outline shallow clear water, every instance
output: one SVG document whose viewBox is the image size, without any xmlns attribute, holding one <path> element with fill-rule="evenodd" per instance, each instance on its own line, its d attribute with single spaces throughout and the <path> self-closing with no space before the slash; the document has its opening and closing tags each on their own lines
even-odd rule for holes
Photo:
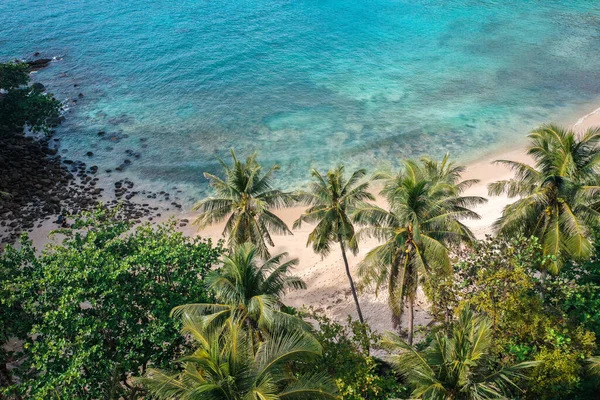
<svg viewBox="0 0 600 400">
<path fill-rule="evenodd" d="M 464 160 L 497 146 L 521 140 L 528 130 L 542 122 L 567 120 L 575 110 L 600 98 L 600 2 L 593 0 L 538 1 L 432 0 L 267 0 L 246 1 L 202 0 L 159 1 L 77 0 L 1 0 L 0 5 L 0 59 L 28 57 L 37 50 L 44 56 L 63 58 L 36 75 L 63 99 L 85 95 L 73 107 L 59 133 L 65 156 L 85 160 L 85 151 L 94 151 L 93 163 L 105 169 L 117 167 L 127 157 L 125 150 L 141 151 L 126 172 L 112 176 L 141 178 L 156 189 L 176 185 L 187 188 L 193 196 L 200 196 L 206 187 L 202 172 L 217 169 L 216 156 L 225 157 L 232 146 L 240 155 L 257 149 L 265 165 L 276 162 L 283 167 L 279 175 L 284 186 L 291 187 L 305 181 L 310 167 L 327 168 L 339 162 L 372 169 L 396 163 L 401 157 L 429 154 L 437 157 L 447 151 Z"/>
</svg>

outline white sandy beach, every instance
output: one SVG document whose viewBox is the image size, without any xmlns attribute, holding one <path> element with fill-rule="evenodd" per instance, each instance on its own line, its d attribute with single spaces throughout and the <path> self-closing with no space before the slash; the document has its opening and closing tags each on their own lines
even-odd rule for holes
<svg viewBox="0 0 600 400">
<path fill-rule="evenodd" d="M 288 252 L 290 256 L 299 258 L 299 265 L 294 272 L 307 282 L 308 290 L 289 293 L 284 300 L 287 304 L 298 308 L 310 306 L 323 312 L 327 315 L 341 321 L 349 314 L 356 318 L 356 313 L 340 253 L 337 249 L 324 259 L 313 253 L 311 248 L 306 246 L 307 237 L 312 228 L 309 224 L 304 224 L 302 229 L 295 230 L 293 236 L 274 236 L 276 246 L 271 253 Z M 492 182 L 511 177 L 511 173 L 505 167 L 491 163 L 493 160 L 504 159 L 529 162 L 530 158 L 525 154 L 524 147 L 518 147 L 499 152 L 482 155 L 480 159 L 468 165 L 463 179 L 477 179 L 481 181 L 469 189 L 466 194 L 487 197 L 489 201 L 475 210 L 481 215 L 481 220 L 465 221 L 479 239 L 491 232 L 491 225 L 498 217 L 509 199 L 503 196 L 490 198 L 487 195 L 487 185 Z M 377 296 L 371 292 L 360 293 L 360 301 L 365 319 L 375 330 L 380 331 L 391 329 L 391 315 L 387 307 L 385 293 L 381 293 Z M 193 224 L 179 229 L 189 235 L 198 235 L 216 240 L 221 239 L 222 224 L 199 231 Z M 419 293 L 415 315 L 415 326 L 428 324 L 431 319 L 426 310 L 427 306 L 423 293 Z M 50 221 L 45 221 L 42 226 L 29 235 L 39 249 L 47 241 L 47 233 L 57 226 Z M 600 108 L 578 120 L 574 126 L 579 131 L 595 126 L 600 126 Z M 363 256 L 377 244 L 371 239 L 360 244 L 360 253 L 356 256 L 349 254 L 349 261 L 356 277 L 355 270 L 356 266 Z M 304 210 L 301 206 L 277 211 L 278 215 L 290 226 Z M 193 220 L 195 216 L 192 212 L 176 216 Z"/>
</svg>

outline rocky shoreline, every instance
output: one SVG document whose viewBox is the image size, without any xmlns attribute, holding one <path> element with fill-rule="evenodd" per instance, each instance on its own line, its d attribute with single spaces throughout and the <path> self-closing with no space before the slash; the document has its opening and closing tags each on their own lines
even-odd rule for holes
<svg viewBox="0 0 600 400">
<path fill-rule="evenodd" d="M 30 231 L 41 226 L 42 221 L 53 219 L 61 223 L 63 218 L 96 208 L 101 202 L 110 208 L 120 206 L 128 219 L 140 223 L 142 218 L 151 218 L 159 213 L 160 208 L 146 203 L 140 204 L 130 200 L 138 193 L 133 190 L 134 183 L 127 179 L 115 183 L 115 199 L 107 202 L 103 195 L 105 190 L 99 183 L 98 167 L 84 162 L 65 159 L 56 154 L 55 140 L 46 137 L 40 140 L 16 134 L 2 139 L 3 144 L 0 148 L 0 203 L 0 241 L 2 245 L 15 242 L 23 231 Z"/>
<path fill-rule="evenodd" d="M 182 205 L 177 202 L 178 198 L 165 191 L 156 193 L 145 190 L 141 191 L 135 190 L 135 184 L 128 176 L 116 181 L 110 178 L 112 170 L 100 171 L 98 166 L 79 160 L 72 160 L 58 154 L 60 140 L 50 135 L 37 138 L 25 135 L 21 131 L 1 135 L 0 159 L 0 250 L 7 244 L 15 243 L 23 232 L 32 232 L 46 221 L 51 220 L 56 223 L 56 228 L 69 223 L 71 217 L 83 211 L 93 210 L 101 204 L 109 208 L 119 207 L 129 221 L 136 223 L 161 217 L 165 211 L 181 210 Z M 123 163 L 115 168 L 115 172 L 124 172 L 133 159 L 141 158 L 141 153 L 130 150 L 125 150 L 127 157 Z M 25 61 L 33 72 L 47 67 L 54 59 L 40 58 L 33 60 Z M 35 82 L 39 90 L 45 91 L 45 87 L 40 83 Z M 84 96 L 80 93 L 77 98 L 71 99 L 74 104 Z M 89 159 L 93 159 L 94 153 L 90 150 L 86 155 Z M 185 226 L 188 220 L 182 220 L 179 226 Z M 106 132 L 102 131 L 97 134 L 103 137 Z M 33 57 L 39 57 L 40 53 L 35 53 Z M 109 134 L 107 139 L 113 139 Z"/>
</svg>

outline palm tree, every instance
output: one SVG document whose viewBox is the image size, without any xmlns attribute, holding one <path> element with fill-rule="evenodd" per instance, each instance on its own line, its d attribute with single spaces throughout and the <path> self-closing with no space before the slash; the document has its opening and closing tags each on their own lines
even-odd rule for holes
<svg viewBox="0 0 600 400">
<path fill-rule="evenodd" d="M 255 244 L 259 250 L 261 257 L 266 258 L 270 256 L 267 245 L 274 246 L 270 231 L 279 234 L 291 234 L 290 230 L 282 220 L 270 211 L 271 210 L 292 205 L 294 200 L 292 195 L 273 188 L 272 176 L 279 166 L 275 165 L 268 171 L 263 174 L 261 165 L 256 161 L 256 153 L 247 158 L 245 162 L 239 160 L 232 149 L 233 164 L 231 167 L 219 160 L 225 171 L 225 177 L 221 178 L 206 172 L 204 176 L 209 180 L 216 193 L 216 197 L 211 197 L 198 202 L 193 208 L 201 213 L 194 222 L 201 228 L 217 223 L 227 219 L 223 233 L 227 238 L 229 248 L 248 242 Z"/>
<path fill-rule="evenodd" d="M 476 181 L 459 181 L 463 168 L 450 163 L 446 155 L 440 164 L 425 158 L 419 163 L 409 160 L 404 162 L 404 168 L 396 175 L 380 173 L 373 178 L 384 180 L 384 187 L 381 193 L 386 199 L 389 205 L 389 211 L 374 205 L 361 208 L 352 216 L 355 222 L 366 227 L 357 233 L 356 238 L 371 237 L 384 242 L 370 251 L 359 265 L 359 275 L 364 286 L 373 285 L 377 290 L 387 285 L 388 302 L 392 312 L 392 322 L 395 330 L 400 324 L 404 299 L 408 299 L 408 339 L 411 344 L 413 339 L 414 303 L 420 277 L 426 277 L 433 273 L 440 274 L 450 274 L 450 262 L 448 252 L 448 246 L 474 240 L 473 234 L 459 219 L 478 219 L 479 215 L 468 208 L 485 202 L 484 198 L 461 196 L 462 192 Z"/>
<path fill-rule="evenodd" d="M 355 255 L 358 251 L 357 241 L 352 241 L 355 232 L 354 227 L 349 216 L 357 206 L 361 205 L 368 200 L 374 200 L 373 196 L 367 191 L 368 183 L 358 183 L 366 174 L 365 169 L 358 169 L 351 174 L 350 178 L 346 180 L 343 166 L 339 166 L 329 171 L 325 177 L 315 169 L 310 172 L 314 179 L 308 191 L 299 192 L 296 197 L 300 203 L 310 207 L 294 222 L 293 229 L 300 228 L 303 222 L 317 224 L 308 237 L 307 246 L 311 245 L 315 253 L 325 256 L 331 252 L 332 243 L 338 243 L 340 247 L 350 288 L 353 296 L 360 322 L 364 323 L 363 317 L 346 255 L 346 247 Z"/>
<path fill-rule="evenodd" d="M 138 379 L 156 398 L 164 400 L 173 399 L 248 400 L 268 399 L 273 400 L 282 400 L 333 399 L 336 388 L 329 378 L 321 374 L 294 375 L 290 367 L 290 362 L 313 360 L 321 355 L 321 346 L 315 338 L 300 331 L 291 333 L 277 334 L 261 344 L 256 352 L 247 332 L 233 321 L 221 327 L 207 327 L 197 320 L 184 318 L 183 333 L 190 336 L 198 347 L 194 353 L 182 359 L 183 365 L 182 371 L 173 373 L 154 369 L 148 371 L 145 378 Z"/>
<path fill-rule="evenodd" d="M 558 273 L 567 258 L 582 259 L 589 257 L 593 251 L 589 236 L 591 226 L 599 222 L 600 202 L 597 197 L 600 192 L 600 128 L 591 129 L 579 137 L 573 131 L 554 125 L 545 125 L 529 134 L 530 143 L 528 154 L 533 157 L 535 164 L 531 166 L 521 162 L 502 160 L 495 161 L 507 166 L 516 173 L 513 179 L 500 181 L 490 184 L 488 188 L 490 195 L 505 194 L 512 198 L 518 196 L 518 200 L 504 208 L 502 215 L 495 223 L 494 228 L 499 234 L 514 235 L 518 233 L 539 238 L 543 247 L 543 254 L 552 259 L 542 268 L 542 282 L 548 272 Z"/>
<path fill-rule="evenodd" d="M 290 289 L 305 289 L 306 285 L 300 278 L 290 275 L 290 270 L 299 263 L 297 258 L 282 262 L 287 256 L 287 252 L 276 255 L 259 265 L 258 248 L 250 243 L 245 243 L 232 251 L 229 256 L 224 256 L 222 267 L 210 273 L 206 279 L 207 287 L 214 293 L 217 304 L 187 304 L 173 308 L 173 314 L 203 320 L 205 324 L 218 326 L 233 319 L 241 320 L 245 328 L 252 333 L 251 338 L 256 343 L 284 326 L 303 329 L 307 326 L 301 319 L 281 311 L 283 305 L 280 298 Z"/>
<path fill-rule="evenodd" d="M 539 362 L 526 362 L 502 368 L 493 368 L 493 339 L 491 323 L 487 317 L 474 315 L 470 310 L 464 308 L 449 335 L 435 333 L 435 340 L 421 353 L 405 342 L 396 334 L 387 331 L 382 344 L 389 352 L 399 352 L 390 356 L 389 360 L 396 371 L 402 375 L 413 389 L 411 398 L 430 399 L 493 399 L 508 398 L 512 389 L 519 389 L 514 380 L 523 377 L 521 371 L 535 366 Z"/>
<path fill-rule="evenodd" d="M 588 364 L 587 367 L 588 371 L 592 374 L 600 377 L 600 356 L 594 356 L 592 357 L 591 357 L 586 360 Z"/>
</svg>

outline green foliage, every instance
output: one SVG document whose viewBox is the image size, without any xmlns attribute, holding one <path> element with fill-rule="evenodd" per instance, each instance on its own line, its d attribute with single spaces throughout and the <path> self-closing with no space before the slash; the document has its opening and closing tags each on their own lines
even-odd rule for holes
<svg viewBox="0 0 600 400">
<path fill-rule="evenodd" d="M 539 367 L 535 369 L 531 375 L 531 380 L 529 384 L 532 394 L 528 397 L 536 399 L 555 399 L 559 398 L 568 399 L 575 398 L 575 390 L 579 385 L 581 381 L 581 375 L 583 371 L 581 360 L 576 353 L 563 349 L 558 348 L 556 349 L 543 349 L 537 354 L 536 359 L 542 363 Z"/>
<path fill-rule="evenodd" d="M 388 350 L 395 353 L 390 357 L 390 361 L 397 371 L 406 378 L 413 391 L 412 398 L 418 398 L 435 400 L 440 399 L 495 399 L 508 397 L 513 391 L 518 391 L 517 380 L 523 377 L 522 372 L 537 365 L 537 362 L 525 362 L 514 365 L 499 366 L 494 357 L 493 331 L 491 321 L 485 316 L 476 316 L 470 310 L 465 308 L 460 313 L 457 321 L 453 324 L 450 334 L 446 335 L 439 332 L 435 334 L 435 338 L 425 350 L 420 352 L 403 341 L 398 335 L 388 332 L 382 344 Z"/>
<path fill-rule="evenodd" d="M 292 234 L 284 222 L 272 212 L 272 210 L 292 205 L 294 200 L 292 195 L 273 188 L 273 173 L 279 169 L 279 165 L 275 165 L 264 174 L 261 166 L 256 159 L 256 153 L 247 158 L 245 162 L 239 160 L 232 149 L 231 153 L 233 163 L 231 167 L 219 160 L 225 172 L 225 177 L 221 178 L 209 173 L 203 174 L 209 181 L 216 193 L 216 197 L 211 197 L 198 202 L 193 209 L 201 212 L 195 221 L 201 228 L 223 221 L 227 219 L 223 233 L 227 238 L 228 247 L 233 248 L 247 242 L 253 243 L 258 249 L 260 256 L 264 258 L 270 257 L 267 245 L 274 246 L 271 236 L 271 232 L 278 234 Z"/>
<path fill-rule="evenodd" d="M 115 399 L 125 395 L 134 398 L 139 389 L 131 385 L 130 377 L 142 373 L 149 365 L 164 366 L 181 353 L 185 344 L 179 333 L 179 327 L 168 315 L 174 306 L 193 301 L 205 301 L 209 299 L 203 278 L 217 261 L 221 252 L 220 244 L 214 247 L 210 241 L 185 237 L 174 229 L 174 222 L 156 227 L 141 225 L 134 230 L 114 212 L 98 210 L 93 213 L 84 213 L 77 220 L 74 228 L 59 231 L 60 244 L 49 244 L 42 254 L 36 257 L 28 241 L 19 251 L 9 248 L 0 261 L 4 268 L 13 268 L 15 279 L 8 279 L 8 285 L 15 287 L 11 306 L 19 305 L 32 322 L 25 344 L 25 359 L 20 377 L 22 381 L 21 389 L 32 399 L 44 399 L 56 397 L 73 399 L 102 398 Z M 15 262 L 18 258 L 15 254 L 22 254 L 21 269 Z"/>
<path fill-rule="evenodd" d="M 341 400 L 386 399 L 402 396 L 407 394 L 406 388 L 399 383 L 382 362 L 370 355 L 370 348 L 378 343 L 380 338 L 368 326 L 348 317 L 347 324 L 343 325 L 333 321 L 324 316 L 312 312 L 304 316 L 317 322 L 311 334 L 322 344 L 324 357 L 315 364 L 310 364 L 305 367 L 310 371 L 316 371 L 326 373 L 334 379 L 339 392 L 337 398 Z"/>
<path fill-rule="evenodd" d="M 15 130 L 22 130 L 26 124 L 34 131 L 40 131 L 48 133 L 50 129 L 56 125 L 60 114 L 61 104 L 49 94 L 44 94 L 36 87 L 30 86 L 29 69 L 28 64 L 17 62 L 0 63 L 0 90 L 4 91 L 0 93 L 0 133 L 10 133 Z"/>
<path fill-rule="evenodd" d="M 594 250 L 594 257 L 584 262 L 567 262 L 561 271 L 560 275 L 553 277 L 548 281 L 547 302 L 563 311 L 576 323 L 581 323 L 586 328 L 595 333 L 597 338 L 600 338 L 600 229 L 596 228 L 593 238 Z"/>
<path fill-rule="evenodd" d="M 365 205 L 367 200 L 374 200 L 373 196 L 367 191 L 369 186 L 368 182 L 358 183 L 367 174 L 364 169 L 355 170 L 346 180 L 343 166 L 339 166 L 329 171 L 326 176 L 321 175 L 315 168 L 311 172 L 313 179 L 309 191 L 298 192 L 297 198 L 300 203 L 309 207 L 294 223 L 294 228 L 300 228 L 302 223 L 306 222 L 314 224 L 315 228 L 308 236 L 307 246 L 312 245 L 314 252 L 323 256 L 329 254 L 334 243 L 339 243 L 350 288 L 352 293 L 360 322 L 364 322 L 354 283 L 346 256 L 346 248 L 350 249 L 356 255 L 358 251 L 358 243 L 355 239 L 355 231 L 350 216 L 355 209 Z"/>
<path fill-rule="evenodd" d="M 510 240 L 488 237 L 483 241 L 474 242 L 471 249 L 463 251 L 454 267 L 454 275 L 441 283 L 446 287 L 438 288 L 436 281 L 427 290 L 434 296 L 445 296 L 448 300 L 444 310 L 434 308 L 434 314 L 440 318 L 442 314 L 446 317 L 451 314 L 461 301 L 481 312 L 486 313 L 491 319 L 494 331 L 502 331 L 509 337 L 525 335 L 524 328 L 529 332 L 538 330 L 536 317 L 541 308 L 541 301 L 536 294 L 538 289 L 537 280 L 532 277 L 532 272 L 538 269 L 538 265 L 545 263 L 539 241 L 534 237 L 527 239 L 520 237 Z M 525 324 L 525 317 L 530 317 Z"/>
<path fill-rule="evenodd" d="M 28 289 L 31 285 L 30 281 L 34 271 L 40 268 L 35 255 L 35 250 L 25 234 L 22 239 L 18 250 L 13 247 L 8 246 L 0 257 L 0 382 L 0 388 L 7 388 L 15 383 L 13 374 L 8 367 L 9 364 L 16 363 L 23 355 L 19 342 L 26 339 L 34 321 L 32 317 L 23 307 L 21 300 L 24 296 L 29 294 Z"/>
<path fill-rule="evenodd" d="M 290 332 L 276 332 L 255 350 L 252 339 L 239 322 L 231 319 L 221 326 L 207 326 L 200 320 L 183 316 L 183 333 L 192 339 L 197 348 L 192 354 L 182 359 L 182 371 L 172 373 L 154 369 L 148 371 L 146 378 L 140 380 L 157 399 L 196 399 L 229 400 L 262 399 L 276 400 L 281 399 L 301 400 L 334 399 L 335 386 L 325 374 L 312 371 L 301 375 L 294 373 L 291 363 L 309 362 L 321 355 L 321 346 L 315 338 L 302 331 Z"/>
<path fill-rule="evenodd" d="M 596 347 L 594 334 L 562 310 L 551 303 L 552 295 L 542 300 L 540 283 L 536 277 L 536 272 L 545 268 L 540 266 L 548 262 L 549 256 L 544 256 L 543 247 L 536 237 L 528 239 L 518 237 L 511 240 L 489 237 L 484 241 L 476 243 L 472 250 L 466 251 L 455 265 L 454 281 L 446 281 L 440 286 L 442 293 L 438 296 L 451 300 L 448 305 L 437 309 L 437 316 L 441 321 L 456 309 L 473 308 L 489 316 L 495 340 L 495 351 L 502 356 L 502 362 L 507 363 L 536 360 L 541 362 L 530 373 L 531 379 L 522 383 L 527 389 L 527 397 L 552 399 L 571 398 L 582 390 L 583 360 L 592 355 Z M 435 286 L 429 290 L 437 291 Z"/>
<path fill-rule="evenodd" d="M 309 191 L 302 191 L 297 194 L 297 199 L 301 204 L 311 206 L 294 222 L 294 228 L 300 228 L 304 222 L 315 224 L 315 228 L 309 235 L 307 245 L 312 245 L 314 252 L 324 256 L 330 253 L 332 244 L 339 243 L 349 248 L 355 255 L 358 251 L 358 243 L 352 240 L 355 233 L 350 216 L 357 206 L 364 205 L 365 201 L 375 199 L 368 191 L 368 182 L 359 183 L 366 174 L 364 169 L 355 170 L 348 179 L 346 179 L 344 166 L 339 166 L 331 170 L 324 176 L 315 169 L 310 172 L 313 179 Z"/>
<path fill-rule="evenodd" d="M 250 243 L 245 243 L 232 251 L 228 256 L 224 256 L 222 267 L 210 273 L 206 280 L 206 284 L 214 295 L 217 303 L 198 303 L 186 304 L 175 307 L 173 312 L 176 316 L 185 315 L 197 319 L 210 326 L 221 325 L 227 321 L 238 320 L 242 321 L 244 328 L 251 332 L 250 338 L 254 340 L 255 346 L 266 335 L 271 335 L 285 327 L 289 328 L 304 329 L 306 324 L 298 318 L 282 311 L 283 305 L 281 301 L 282 296 L 289 290 L 305 289 L 306 285 L 301 279 L 290 274 L 290 270 L 298 263 L 298 259 L 293 259 L 283 262 L 288 253 L 282 253 L 274 256 L 261 264 L 258 255 L 258 248 Z"/>
<path fill-rule="evenodd" d="M 542 266 L 544 272 L 557 273 L 568 259 L 586 259 L 593 253 L 590 238 L 591 228 L 599 223 L 598 213 L 600 206 L 597 195 L 600 191 L 600 128 L 590 129 L 580 136 L 573 131 L 554 125 L 545 125 L 529 134 L 530 143 L 528 154 L 532 156 L 535 162 L 534 166 L 507 160 L 497 160 L 516 172 L 513 179 L 496 182 L 489 185 L 489 195 L 505 194 L 519 199 L 504 208 L 502 216 L 495 224 L 496 231 L 509 237 L 521 233 L 527 236 L 535 236 L 539 238 L 542 245 L 544 255 L 553 256 L 551 262 Z"/>
<path fill-rule="evenodd" d="M 600 376 L 600 356 L 595 356 L 593 357 L 592 357 L 587 360 L 588 364 L 587 366 L 590 373 L 595 375 Z"/>
<path fill-rule="evenodd" d="M 398 328 L 403 308 L 403 302 L 406 297 L 409 303 L 409 343 L 412 343 L 412 317 L 414 300 L 421 278 L 429 279 L 436 275 L 447 275 L 450 270 L 449 246 L 471 241 L 474 237 L 470 230 L 458 220 L 463 219 L 476 219 L 480 216 L 468 208 L 486 201 L 482 198 L 463 196 L 462 192 L 476 181 L 472 180 L 460 181 L 464 167 L 453 165 L 447 156 L 439 163 L 423 157 L 420 163 L 410 160 L 404 162 L 404 168 L 396 174 L 377 174 L 374 178 L 383 180 L 384 187 L 381 193 L 388 202 L 389 211 L 374 205 L 363 207 L 354 214 L 354 219 L 357 223 L 368 226 L 356 234 L 357 238 L 372 237 L 383 243 L 370 251 L 359 265 L 359 272 L 363 285 L 373 285 L 378 290 L 382 287 L 386 287 L 388 292 L 388 300 L 393 316 L 393 327 Z"/>
</svg>

